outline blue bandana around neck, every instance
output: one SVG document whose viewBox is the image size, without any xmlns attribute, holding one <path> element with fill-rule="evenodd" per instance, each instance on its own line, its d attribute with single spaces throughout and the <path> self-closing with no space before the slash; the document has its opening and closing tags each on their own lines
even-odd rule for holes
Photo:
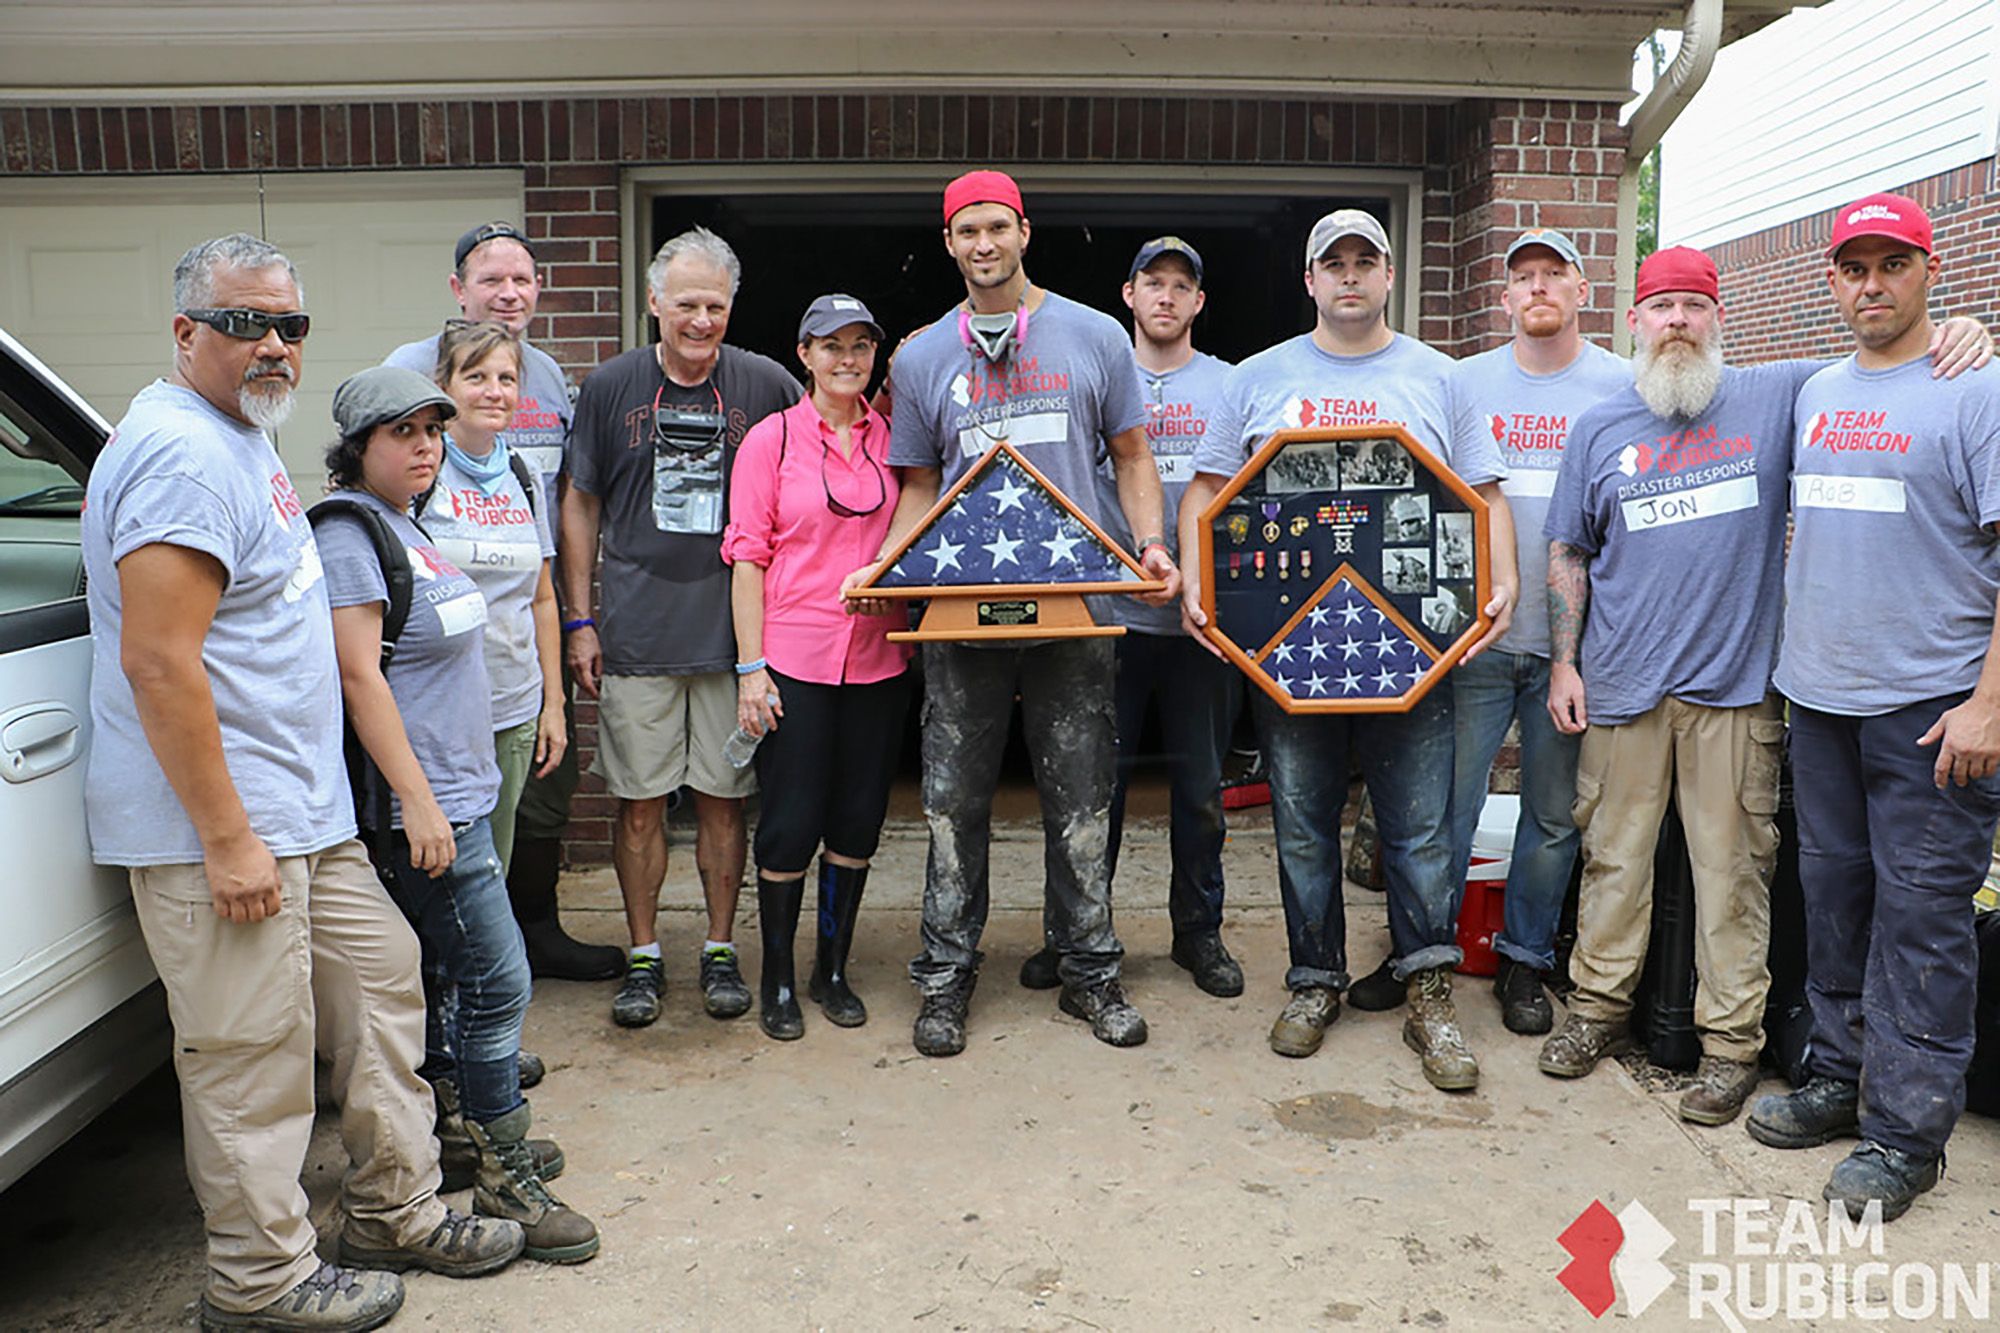
<svg viewBox="0 0 2000 1333">
<path fill-rule="evenodd" d="M 445 441 L 446 451 L 456 465 L 473 480 L 485 494 L 492 495 L 499 491 L 510 472 L 508 449 L 504 440 L 496 438 L 493 448 L 484 459 L 476 459 L 465 453 L 448 435 Z"/>
</svg>

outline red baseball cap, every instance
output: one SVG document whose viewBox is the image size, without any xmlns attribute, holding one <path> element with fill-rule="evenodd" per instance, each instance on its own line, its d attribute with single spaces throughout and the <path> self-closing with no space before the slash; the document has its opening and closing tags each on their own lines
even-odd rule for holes
<svg viewBox="0 0 2000 1333">
<path fill-rule="evenodd" d="M 1840 249 L 1850 240 L 1864 236 L 1888 237 L 1919 248 L 1927 255 L 1933 253 L 1933 226 L 1925 210 L 1909 197 L 1892 193 L 1876 193 L 1846 206 L 1835 214 L 1831 240 L 1827 252 L 1829 259 L 1836 258 Z"/>
<path fill-rule="evenodd" d="M 998 203 L 1012 209 L 1018 217 L 1024 217 L 1025 213 L 1019 188 L 1013 179 L 1005 173 L 995 170 L 983 169 L 969 172 L 953 180 L 944 190 L 943 201 L 944 220 L 948 224 L 956 213 L 966 207 L 981 203 Z"/>
<path fill-rule="evenodd" d="M 1646 259 L 1638 270 L 1634 298 L 1635 305 L 1660 292 L 1691 292 L 1703 295 L 1719 303 L 1719 275 L 1713 260 L 1702 251 L 1690 247 L 1680 246 L 1657 251 Z"/>
</svg>

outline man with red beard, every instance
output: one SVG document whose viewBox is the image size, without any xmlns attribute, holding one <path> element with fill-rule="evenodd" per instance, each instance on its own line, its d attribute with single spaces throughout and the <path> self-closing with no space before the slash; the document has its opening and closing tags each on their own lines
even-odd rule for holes
<svg viewBox="0 0 2000 1333">
<path fill-rule="evenodd" d="M 1575 808 L 1585 862 L 1569 1014 L 1540 1053 L 1543 1073 L 1577 1078 L 1629 1044 L 1628 1017 L 1647 952 L 1654 845 L 1669 796 L 1677 803 L 1691 852 L 1697 926 L 1695 1019 L 1704 1050 L 1696 1081 L 1679 1102 L 1682 1118 L 1711 1126 L 1732 1121 L 1755 1086 L 1768 986 L 1769 897 L 1784 724 L 1770 681 L 1778 646 L 1794 400 L 1821 363 L 1791 362 L 1748 368 L 1723 366 L 1718 270 L 1702 252 L 1679 246 L 1653 254 L 1640 268 L 1628 324 L 1635 336 L 1634 385 L 1585 412 L 1572 430 L 1547 516 L 1552 663 L 1549 708 L 1559 730 L 1582 734 Z"/>
</svg>

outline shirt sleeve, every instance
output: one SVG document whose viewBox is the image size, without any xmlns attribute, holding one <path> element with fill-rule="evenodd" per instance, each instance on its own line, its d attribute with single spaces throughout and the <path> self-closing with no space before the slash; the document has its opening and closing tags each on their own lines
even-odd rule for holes
<svg viewBox="0 0 2000 1333">
<path fill-rule="evenodd" d="M 1454 374 L 1447 379 L 1446 390 L 1448 419 L 1450 423 L 1447 464 L 1467 483 L 1476 485 L 1503 480 L 1507 475 L 1507 469 L 1491 429 L 1477 419 L 1471 404 L 1472 395 L 1460 384 L 1458 375 Z"/>
<path fill-rule="evenodd" d="M 1107 386 L 1103 417 L 1106 439 L 1148 423 L 1149 417 L 1130 343 L 1126 341 L 1121 331 L 1114 337 L 1107 336 L 1100 351 L 1104 366 L 1104 376 Z"/>
<path fill-rule="evenodd" d="M 588 494 L 602 496 L 605 484 L 603 454 L 608 445 L 608 433 L 602 420 L 603 412 L 601 400 L 606 391 L 602 374 L 594 374 L 585 380 L 579 392 L 564 452 L 564 469 L 571 485 Z"/>
<path fill-rule="evenodd" d="M 1565 447 L 1544 525 L 1544 536 L 1550 541 L 1560 541 L 1594 556 L 1601 548 L 1602 534 L 1597 531 L 1586 506 L 1586 475 L 1594 428 L 1590 412 L 1577 422 Z"/>
<path fill-rule="evenodd" d="M 944 459 L 943 443 L 940 437 L 940 406 L 934 398 L 942 389 L 935 376 L 926 373 L 924 344 L 914 341 L 906 344 L 891 370 L 893 414 L 890 431 L 889 461 L 893 466 L 943 469 Z"/>
<path fill-rule="evenodd" d="M 732 565 L 741 561 L 768 568 L 774 550 L 781 441 L 785 424 L 780 413 L 772 413 L 751 428 L 736 452 L 730 479 L 730 518 L 723 535 L 720 555 L 725 563 Z"/>
<path fill-rule="evenodd" d="M 374 545 L 362 526 L 363 520 L 350 514 L 334 514 L 323 520 L 316 530 L 315 537 L 319 549 L 330 605 L 335 608 L 372 604 L 388 604 L 388 589 Z"/>
<path fill-rule="evenodd" d="M 1247 422 L 1248 386 L 1239 366 L 1227 373 L 1201 441 L 1194 454 L 1193 465 L 1195 472 L 1229 477 L 1234 475 L 1248 456 L 1247 442 L 1243 437 Z"/>
<path fill-rule="evenodd" d="M 148 473 L 131 480 L 119 497 L 108 530 L 113 563 L 146 545 L 163 544 L 199 551 L 219 561 L 227 579 L 235 578 L 241 535 L 235 515 L 225 499 L 194 474 L 178 471 Z"/>
</svg>

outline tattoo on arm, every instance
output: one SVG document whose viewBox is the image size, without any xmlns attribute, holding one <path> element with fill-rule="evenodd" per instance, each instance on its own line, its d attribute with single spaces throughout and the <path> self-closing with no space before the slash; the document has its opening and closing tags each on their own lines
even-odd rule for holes
<svg viewBox="0 0 2000 1333">
<path fill-rule="evenodd" d="M 1547 593 L 1551 640 L 1552 660 L 1560 664 L 1576 666 L 1581 635 L 1588 608 L 1590 557 L 1577 547 L 1560 541 L 1551 541 Z"/>
</svg>

